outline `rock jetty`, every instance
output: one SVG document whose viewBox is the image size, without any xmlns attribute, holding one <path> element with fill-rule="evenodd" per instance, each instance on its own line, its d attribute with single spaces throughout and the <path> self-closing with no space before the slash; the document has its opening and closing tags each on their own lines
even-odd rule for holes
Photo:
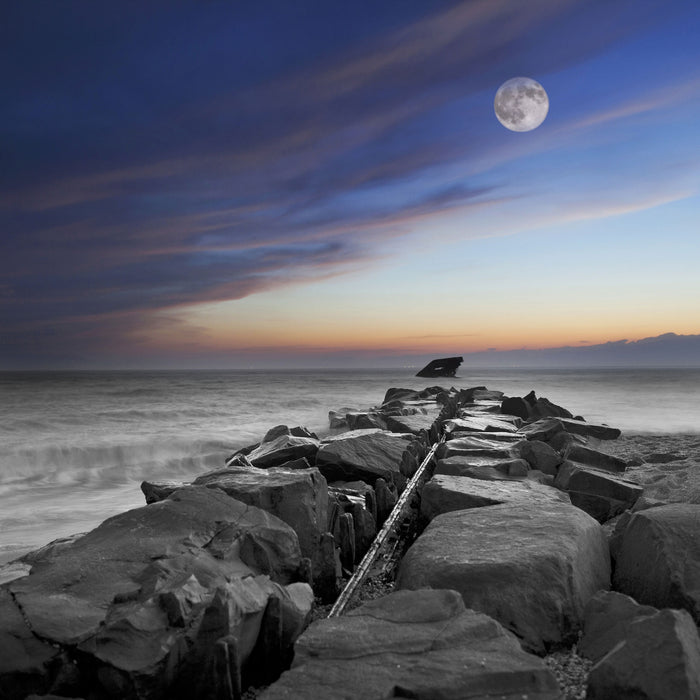
<svg viewBox="0 0 700 700">
<path fill-rule="evenodd" d="M 273 426 L 259 442 L 235 452 L 217 469 L 188 482 L 142 482 L 146 505 L 109 519 L 91 532 L 51 543 L 0 570 L 0 700 L 62 697 L 89 700 L 239 699 L 257 696 L 262 700 L 305 699 L 465 698 L 548 699 L 583 697 L 583 686 L 572 690 L 550 660 L 564 653 L 585 660 L 588 698 L 700 699 L 700 538 L 700 505 L 645 498 L 643 486 L 626 477 L 627 461 L 606 452 L 605 444 L 621 435 L 617 429 L 588 422 L 535 393 L 513 398 L 483 387 L 459 390 L 434 386 L 422 390 L 389 388 L 382 403 L 363 412 L 344 407 L 329 412 L 330 434 L 320 437 L 301 427 Z M 342 615 L 323 616 L 335 600 L 343 601 Z"/>
</svg>

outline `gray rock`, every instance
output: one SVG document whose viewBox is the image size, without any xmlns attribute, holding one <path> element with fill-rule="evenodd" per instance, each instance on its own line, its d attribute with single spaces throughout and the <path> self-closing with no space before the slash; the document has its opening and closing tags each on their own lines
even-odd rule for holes
<svg viewBox="0 0 700 700">
<path fill-rule="evenodd" d="M 554 449 L 547 444 L 539 440 L 524 440 L 517 446 L 520 456 L 526 460 L 532 469 L 536 469 L 546 474 L 556 475 L 559 467 L 563 460 L 561 455 Z"/>
<path fill-rule="evenodd" d="M 97 683 L 94 689 L 99 697 L 109 698 L 177 696 L 173 689 L 186 660 L 189 643 L 216 589 L 237 578 L 268 574 L 282 585 L 295 579 L 302 559 L 297 536 L 289 526 L 267 512 L 234 500 L 217 489 L 187 487 L 174 492 L 168 499 L 112 517 L 87 534 L 32 555 L 30 574 L 7 584 L 2 590 L 10 593 L 21 608 L 23 621 L 34 637 L 64 650 L 61 664 L 51 664 L 45 675 L 46 686 L 67 669 L 82 676 L 84 683 Z M 31 652 L 31 659 L 19 660 L 35 669 L 46 668 L 46 645 L 29 646 L 22 641 L 23 649 Z M 0 635 L 17 637 L 11 616 L 1 615 Z M 15 669 L 4 668 L 3 683 L 14 676 L 22 664 Z M 193 677 L 202 671 L 192 670 Z"/>
<path fill-rule="evenodd" d="M 630 625 L 635 621 L 641 618 L 656 614 L 658 611 L 655 607 L 638 604 L 633 598 L 617 592 L 609 591 L 600 591 L 589 600 L 584 612 L 583 633 L 578 646 L 579 653 L 595 663 L 601 659 L 626 639 Z"/>
<path fill-rule="evenodd" d="M 477 479 L 494 480 L 524 479 L 528 476 L 529 467 L 528 463 L 522 459 L 503 460 L 497 457 L 495 458 L 479 456 L 460 455 L 439 460 L 435 469 L 435 474 L 439 474 L 469 477 Z"/>
<path fill-rule="evenodd" d="M 518 429 L 517 425 L 510 421 L 508 416 L 493 416 L 486 414 L 481 415 L 473 415 L 445 420 L 444 428 L 447 433 L 474 432 L 480 433 L 501 432 L 515 433 Z"/>
<path fill-rule="evenodd" d="M 589 700 L 633 699 L 638 700 L 700 700 L 700 639 L 692 618 L 686 611 L 665 609 L 650 616 L 642 617 L 630 623 L 625 639 L 593 666 L 589 674 L 587 693 Z"/>
<path fill-rule="evenodd" d="M 555 418 L 544 418 L 522 426 L 518 431 L 518 438 L 525 438 L 529 440 L 538 440 L 544 442 L 548 442 L 554 438 L 557 434 L 564 431 L 564 427 L 561 421 Z"/>
<path fill-rule="evenodd" d="M 507 397 L 501 402 L 500 409 L 503 414 L 512 415 L 517 416 L 524 420 L 528 420 L 531 416 L 531 405 L 521 397 Z"/>
<path fill-rule="evenodd" d="M 231 467 L 204 474 L 196 478 L 192 485 L 219 489 L 236 500 L 261 509 L 275 516 L 292 527 L 297 534 L 302 555 L 311 559 L 316 573 L 319 573 L 318 551 L 321 534 L 326 531 L 328 515 L 328 492 L 326 480 L 317 469 L 287 469 L 283 467 L 260 469 L 253 467 Z"/>
<path fill-rule="evenodd" d="M 260 700 L 308 700 L 312 698 L 343 698 L 347 700 L 382 700 L 393 697 L 421 699 L 462 700 L 466 698 L 503 698 L 507 700 L 519 700 L 525 695 L 532 700 L 555 700 L 560 696 L 556 679 L 540 659 L 523 651 L 515 638 L 493 619 L 465 608 L 459 594 L 450 590 L 399 591 L 370 602 L 342 617 L 316 621 L 296 642 L 293 667 L 260 696 Z"/>
<path fill-rule="evenodd" d="M 377 412 L 348 412 L 346 415 L 346 421 L 350 430 L 377 428 L 381 430 L 386 430 L 387 426 L 383 415 Z"/>
<path fill-rule="evenodd" d="M 582 465 L 571 461 L 565 461 L 559 469 L 554 483 L 556 487 L 568 492 L 572 503 L 594 517 L 600 522 L 604 522 L 632 507 L 635 502 L 643 492 L 643 487 L 609 472 Z"/>
<path fill-rule="evenodd" d="M 411 415 L 387 416 L 385 419 L 387 428 L 392 432 L 405 433 L 410 433 L 416 435 L 431 433 L 438 414 L 415 414 Z"/>
<path fill-rule="evenodd" d="M 614 580 L 615 588 L 642 603 L 661 608 L 682 608 L 691 613 L 696 622 L 700 622 L 700 538 L 697 533 L 700 520 L 700 505 L 679 503 L 656 507 L 634 513 L 619 523 L 611 545 L 616 557 Z"/>
<path fill-rule="evenodd" d="M 247 455 L 250 462 L 258 468 L 266 468 L 278 466 L 288 461 L 303 458 L 308 458 L 313 460 L 319 448 L 319 442 L 316 438 L 282 434 L 268 442 L 263 442 Z"/>
<path fill-rule="evenodd" d="M 538 503 L 570 503 L 568 496 L 557 489 L 530 481 L 488 481 L 466 477 L 437 474 L 423 486 L 421 497 L 421 515 L 428 520 L 432 520 L 435 516 L 452 511 L 509 503 L 515 505 L 530 505 Z"/>
<path fill-rule="evenodd" d="M 599 469 L 617 473 L 621 473 L 625 471 L 627 464 L 625 460 L 593 449 L 582 445 L 578 443 L 573 442 L 566 448 L 565 455 L 566 459 Z"/>
<path fill-rule="evenodd" d="M 357 435 L 347 434 L 325 443 L 320 448 L 316 457 L 316 465 L 328 481 L 345 480 L 362 480 L 374 485 L 377 478 L 382 478 L 402 489 L 407 479 L 401 472 L 402 457 L 407 448 L 407 440 L 403 437 L 391 432 L 375 432 Z"/>
<path fill-rule="evenodd" d="M 348 428 L 346 417 L 348 413 L 356 412 L 356 409 L 349 407 L 345 407 L 329 411 L 329 425 L 330 429 Z"/>
<path fill-rule="evenodd" d="M 618 438 L 621 434 L 621 430 L 602 424 L 594 424 L 581 420 L 570 418 L 561 417 L 557 419 L 562 423 L 563 428 L 570 433 L 603 440 L 613 440 Z"/>
<path fill-rule="evenodd" d="M 569 505 L 539 503 L 529 506 L 498 505 L 446 513 L 435 517 L 408 551 L 400 566 L 396 584 L 398 589 L 437 588 L 453 588 L 460 592 L 467 606 L 494 617 L 522 638 L 526 647 L 540 652 L 551 646 L 573 639 L 581 624 L 584 606 L 596 591 L 609 588 L 610 568 L 608 545 L 600 525 L 581 510 Z"/>
</svg>

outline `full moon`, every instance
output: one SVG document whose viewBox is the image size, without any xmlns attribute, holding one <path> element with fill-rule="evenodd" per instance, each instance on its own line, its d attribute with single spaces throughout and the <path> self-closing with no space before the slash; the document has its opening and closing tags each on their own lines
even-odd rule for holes
<svg viewBox="0 0 700 700">
<path fill-rule="evenodd" d="M 543 122 L 547 115 L 549 107 L 549 102 L 547 94 L 543 87 L 535 80 L 525 77 L 517 77 L 509 80 L 501 85 L 496 94 L 494 102 L 495 114 L 502 125 L 512 131 L 521 132 L 530 131 L 536 128 Z"/>
</svg>

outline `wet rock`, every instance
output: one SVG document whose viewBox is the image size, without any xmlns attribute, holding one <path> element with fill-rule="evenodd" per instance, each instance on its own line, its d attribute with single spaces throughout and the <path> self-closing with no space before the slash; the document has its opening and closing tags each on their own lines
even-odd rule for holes
<svg viewBox="0 0 700 700">
<path fill-rule="evenodd" d="M 363 480 L 373 485 L 379 477 L 394 484 L 400 489 L 404 487 L 406 480 L 400 469 L 403 454 L 407 448 L 407 441 L 404 437 L 388 432 L 375 432 L 367 434 L 340 436 L 334 440 L 323 443 L 316 457 L 316 465 L 328 481 L 345 480 Z"/>
<path fill-rule="evenodd" d="M 188 485 L 187 483 L 180 481 L 168 481 L 168 480 L 153 482 L 144 480 L 141 484 L 140 487 L 144 495 L 147 504 L 155 503 L 163 500 L 169 497 L 175 491 Z"/>
<path fill-rule="evenodd" d="M 420 393 L 417 391 L 412 389 L 396 388 L 389 388 L 385 394 L 382 405 L 386 405 L 388 402 L 399 400 L 399 401 L 412 400 L 416 400 L 421 398 Z"/>
<path fill-rule="evenodd" d="M 567 460 L 559 469 L 554 483 L 556 487 L 566 491 L 569 495 L 573 504 L 590 514 L 600 522 L 604 522 L 632 507 L 643 491 L 643 487 L 633 482 L 623 479 L 617 475 L 573 462 Z"/>
<path fill-rule="evenodd" d="M 665 609 L 629 623 L 624 641 L 620 643 L 592 667 L 588 679 L 587 696 L 590 700 L 607 700 L 613 698 L 634 698 L 660 700 L 700 699 L 700 638 L 692 618 L 686 611 Z"/>
<path fill-rule="evenodd" d="M 488 481 L 466 477 L 437 474 L 423 486 L 421 497 L 421 515 L 428 520 L 432 520 L 435 516 L 452 511 L 509 503 L 515 505 L 532 505 L 538 503 L 570 503 L 568 496 L 557 489 L 529 481 Z"/>
<path fill-rule="evenodd" d="M 573 418 L 573 415 L 566 409 L 552 402 L 548 399 L 543 397 L 536 397 L 535 392 L 533 391 L 524 398 L 530 407 L 531 417 L 536 419 L 552 417 L 556 417 Z"/>
<path fill-rule="evenodd" d="M 551 646 L 573 639 L 581 625 L 584 606 L 596 591 L 609 588 L 610 568 L 608 545 L 600 525 L 581 510 L 569 505 L 540 503 L 529 506 L 498 505 L 446 513 L 435 517 L 408 551 L 400 566 L 396 584 L 398 589 L 453 588 L 461 593 L 466 606 L 492 616 L 523 639 L 526 648 L 541 652 Z"/>
<path fill-rule="evenodd" d="M 700 539 L 698 535 L 698 524 L 700 520 L 700 505 L 679 503 L 656 507 L 634 513 L 619 523 L 611 544 L 615 558 L 614 584 L 616 589 L 631 596 L 639 602 L 661 608 L 681 608 L 690 612 L 696 622 L 700 622 Z"/>
<path fill-rule="evenodd" d="M 401 591 L 367 603 L 342 617 L 316 621 L 296 642 L 293 668 L 262 694 L 261 700 L 327 698 L 382 700 L 392 697 L 451 700 L 464 699 L 467 687 L 470 697 L 520 699 L 525 695 L 533 700 L 555 700 L 560 696 L 556 679 L 539 658 L 522 651 L 516 639 L 491 618 L 467 609 L 456 592 L 448 590 L 423 590 L 419 591 Z"/>
</svg>

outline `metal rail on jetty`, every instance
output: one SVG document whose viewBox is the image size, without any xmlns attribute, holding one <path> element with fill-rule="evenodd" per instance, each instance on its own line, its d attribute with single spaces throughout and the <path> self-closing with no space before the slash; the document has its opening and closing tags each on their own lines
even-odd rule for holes
<svg viewBox="0 0 700 700">
<path fill-rule="evenodd" d="M 424 473 L 431 461 L 438 447 L 445 439 L 444 435 L 434 444 L 408 483 L 380 531 L 359 565 L 336 601 L 328 615 L 329 618 L 341 615 L 356 590 L 365 579 L 383 546 L 395 529 L 405 507 L 411 500 Z"/>
</svg>

